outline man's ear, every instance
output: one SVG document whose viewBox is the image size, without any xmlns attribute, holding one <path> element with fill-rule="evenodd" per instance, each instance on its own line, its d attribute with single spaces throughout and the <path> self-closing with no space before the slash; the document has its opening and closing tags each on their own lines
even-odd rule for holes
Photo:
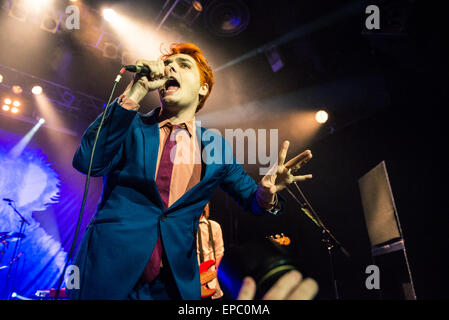
<svg viewBox="0 0 449 320">
<path fill-rule="evenodd" d="M 202 84 L 199 91 L 199 95 L 203 96 L 207 95 L 208 91 L 209 91 L 209 87 L 207 83 L 203 83 L 205 84 Z"/>
</svg>

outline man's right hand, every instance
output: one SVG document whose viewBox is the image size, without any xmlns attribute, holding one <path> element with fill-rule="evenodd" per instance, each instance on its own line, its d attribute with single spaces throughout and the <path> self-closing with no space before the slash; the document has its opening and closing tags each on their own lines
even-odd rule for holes
<svg viewBox="0 0 449 320">
<path fill-rule="evenodd" d="M 137 60 L 136 65 L 144 66 L 143 65 L 148 67 L 150 71 L 150 75 L 144 75 L 136 73 L 132 82 L 129 84 L 124 93 L 125 96 L 130 99 L 139 104 L 141 100 L 145 97 L 148 92 L 153 91 L 163 86 L 167 80 L 165 73 L 165 66 L 163 61 L 159 59 L 160 60 L 155 61 L 143 60 Z"/>
</svg>

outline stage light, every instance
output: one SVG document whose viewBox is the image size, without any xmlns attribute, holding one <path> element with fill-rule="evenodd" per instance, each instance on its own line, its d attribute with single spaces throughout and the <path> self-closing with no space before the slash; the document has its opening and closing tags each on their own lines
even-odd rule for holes
<svg viewBox="0 0 449 320">
<path fill-rule="evenodd" d="M 0 74 L 0 83 L 4 82 L 3 81 L 3 75 Z"/>
<path fill-rule="evenodd" d="M 193 1 L 192 4 L 193 8 L 199 12 L 201 12 L 203 9 L 202 5 L 200 1 Z"/>
<path fill-rule="evenodd" d="M 53 0 L 22 0 L 28 8 L 32 8 L 33 9 L 35 13 L 39 13 L 42 9 L 46 9 L 47 8 L 52 4 Z"/>
<path fill-rule="evenodd" d="M 118 52 L 119 48 L 118 47 L 115 43 L 110 42 L 106 42 L 104 43 L 103 52 L 103 56 L 110 59 L 114 59 L 118 58 Z"/>
<path fill-rule="evenodd" d="M 321 124 L 324 124 L 328 119 L 328 113 L 325 111 L 321 110 L 317 112 L 316 111 L 315 117 L 316 121 Z"/>
<path fill-rule="evenodd" d="M 27 4 L 23 1 L 13 1 L 11 5 L 10 10 L 8 13 L 9 16 L 23 22 L 25 21 L 28 15 L 28 8 Z"/>
<path fill-rule="evenodd" d="M 52 9 L 51 10 L 47 10 L 43 17 L 41 21 L 40 28 L 48 32 L 55 34 L 58 30 L 62 17 L 59 13 Z"/>
<path fill-rule="evenodd" d="M 51 0 L 26 0 L 27 3 L 28 1 L 28 5 L 30 5 L 32 4 L 36 6 L 37 7 L 43 7 L 48 5 L 53 1 Z"/>
<path fill-rule="evenodd" d="M 75 98 L 75 96 L 71 93 L 69 91 L 65 91 L 62 96 L 62 98 L 65 104 L 70 105 L 74 102 Z"/>
<path fill-rule="evenodd" d="M 275 46 L 268 48 L 264 51 L 267 58 L 269 62 L 273 72 L 276 72 L 283 68 L 284 66 L 279 50 L 279 48 Z"/>
<path fill-rule="evenodd" d="M 208 30 L 217 36 L 230 37 L 237 35 L 246 29 L 249 24 L 250 18 L 250 12 L 248 6 L 243 1 L 229 0 L 215 0 L 208 3 L 208 4 L 203 15 L 204 21 Z"/>
<path fill-rule="evenodd" d="M 116 13 L 113 9 L 108 9 L 110 8 L 103 10 L 103 15 L 105 19 L 106 20 L 112 23 L 117 21 L 118 17 Z"/>
<path fill-rule="evenodd" d="M 12 109 L 11 107 L 11 112 L 15 114 L 19 112 L 19 109 L 17 107 L 13 107 Z"/>
<path fill-rule="evenodd" d="M 8 105 L 3 105 L 2 110 L 7 111 L 11 110 L 10 109 L 10 106 Z"/>
<path fill-rule="evenodd" d="M 5 104 L 10 105 L 12 102 L 12 100 L 8 98 L 7 97 L 4 101 Z"/>
<path fill-rule="evenodd" d="M 12 92 L 16 94 L 21 94 L 23 90 L 19 85 L 14 85 L 12 88 Z"/>
<path fill-rule="evenodd" d="M 59 128 L 56 130 L 63 132 L 70 132 L 68 128 L 71 124 L 66 121 L 58 110 L 58 106 L 53 104 L 52 101 L 45 97 L 45 95 L 34 95 L 33 98 L 38 116 L 34 119 L 36 119 L 36 125 L 42 125 L 42 123 L 38 123 L 38 119 L 45 119 L 45 124 L 46 124 L 54 128 Z M 63 142 L 57 137 L 50 138 L 52 142 L 58 143 Z M 69 102 L 66 100 L 62 100 L 66 103 Z"/>
<path fill-rule="evenodd" d="M 15 107 L 19 107 L 20 106 L 20 102 L 16 100 L 13 102 L 13 106 Z"/>
<path fill-rule="evenodd" d="M 35 95 L 39 95 L 42 94 L 43 90 L 41 86 L 34 86 L 31 91 L 33 91 L 31 92 Z"/>
</svg>

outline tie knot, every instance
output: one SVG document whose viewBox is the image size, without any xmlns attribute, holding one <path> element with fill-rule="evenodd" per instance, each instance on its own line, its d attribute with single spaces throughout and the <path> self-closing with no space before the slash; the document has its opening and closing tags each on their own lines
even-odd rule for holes
<svg viewBox="0 0 449 320">
<path fill-rule="evenodd" d="M 177 129 L 186 129 L 186 125 L 183 123 L 178 125 L 178 124 L 173 125 L 173 124 L 170 123 L 166 124 L 170 127 L 171 131 L 173 131 Z"/>
<path fill-rule="evenodd" d="M 190 136 L 190 133 L 185 123 L 180 124 L 176 124 L 176 125 L 168 123 L 167 125 L 170 131 L 170 133 L 169 134 L 174 136 L 177 137 L 178 137 L 181 132 L 184 132 L 180 130 L 183 129 L 184 129 L 186 133 Z"/>
</svg>

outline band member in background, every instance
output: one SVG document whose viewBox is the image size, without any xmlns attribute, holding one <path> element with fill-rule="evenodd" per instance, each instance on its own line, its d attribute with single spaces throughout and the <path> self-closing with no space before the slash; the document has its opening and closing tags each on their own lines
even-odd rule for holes
<svg viewBox="0 0 449 320">
<path fill-rule="evenodd" d="M 224 245 L 222 231 L 219 223 L 209 219 L 210 213 L 210 207 L 208 202 L 200 218 L 197 236 L 197 250 L 198 260 L 200 264 L 209 260 L 214 260 L 215 264 L 210 267 L 208 271 L 216 271 L 224 254 Z M 213 299 L 218 299 L 222 297 L 223 293 L 216 277 L 206 284 L 209 289 L 214 289 L 217 291 L 210 297 Z"/>
<path fill-rule="evenodd" d="M 80 289 L 69 290 L 70 297 L 77 299 L 201 299 L 199 268 L 196 254 L 196 238 L 200 215 L 216 188 L 220 187 L 245 209 L 255 214 L 279 214 L 282 210 L 282 198 L 276 194 L 292 182 L 310 179 L 311 175 L 294 175 L 295 171 L 313 157 L 309 149 L 285 163 L 289 142 L 285 141 L 281 146 L 277 166 L 257 184 L 234 159 L 229 145 L 220 134 L 195 125 L 195 113 L 202 109 L 212 89 L 214 82 L 212 71 L 200 48 L 188 43 L 176 43 L 157 61 L 140 60 L 136 64 L 148 66 L 151 74 L 144 76 L 138 73 L 122 95 L 111 103 L 104 118 L 104 125 L 100 132 L 92 162 L 92 176 L 103 176 L 103 192 L 94 217 L 85 232 L 74 264 L 80 268 Z M 88 173 L 93 145 L 102 114 L 87 129 L 74 156 L 73 166 L 82 173 Z M 145 114 L 141 112 L 140 103 L 149 91 L 157 91 L 162 105 Z M 179 154 L 172 149 L 190 150 L 191 154 L 200 155 L 201 161 L 179 162 Z M 219 140 L 223 152 L 215 154 L 214 161 L 209 161 L 202 151 Z"/>
</svg>

